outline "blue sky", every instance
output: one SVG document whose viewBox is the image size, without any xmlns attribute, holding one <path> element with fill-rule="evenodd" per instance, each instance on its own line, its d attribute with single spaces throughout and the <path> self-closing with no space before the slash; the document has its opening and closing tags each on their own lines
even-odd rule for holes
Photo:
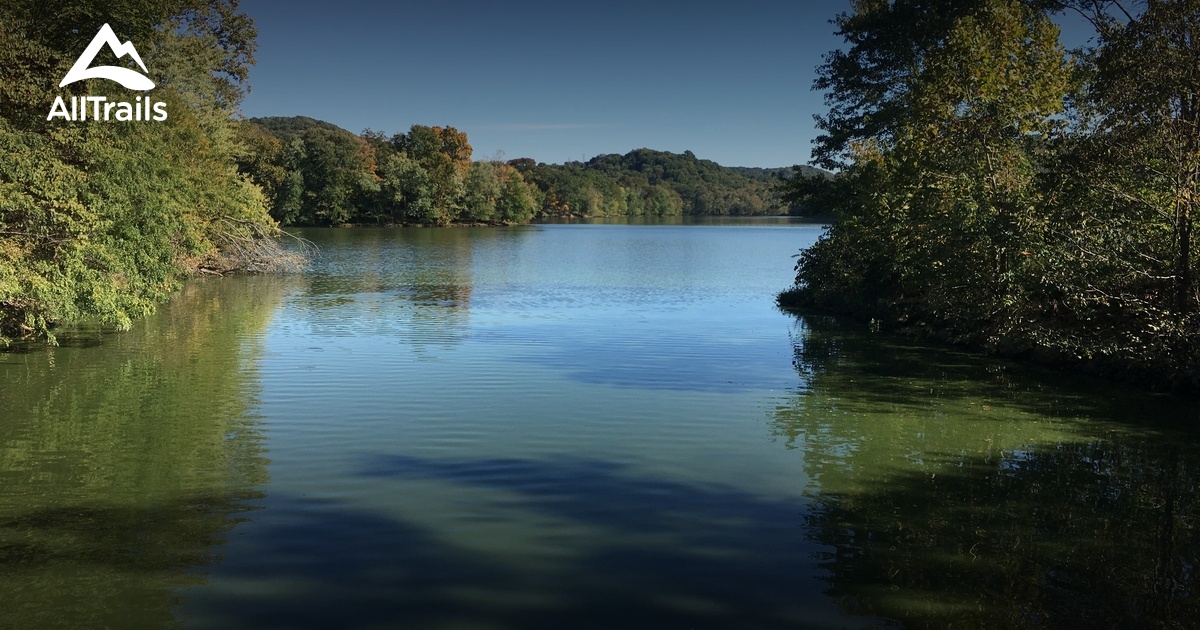
<svg viewBox="0 0 1200 630">
<path fill-rule="evenodd" d="M 333 3 L 243 0 L 242 7 L 259 29 L 257 62 L 250 79 L 252 90 L 242 106 L 246 116 L 305 115 L 329 121 L 356 132 L 369 128 L 390 133 L 406 131 L 413 124 L 450 125 L 467 132 L 478 159 L 503 151 L 506 158 L 529 157 L 546 162 L 586 159 L 602 153 L 623 153 L 642 147 L 680 152 L 687 150 L 730 166 L 784 166 L 807 162 L 814 130 L 812 114 L 822 111 L 822 95 L 810 92 L 814 69 L 824 53 L 838 44 L 828 20 L 849 3 L 796 0 L 590 2 L 533 0 L 508 2 L 473 0 L 372 2 L 349 0 Z"/>
<path fill-rule="evenodd" d="M 582 2 L 574 0 L 497 2 L 484 0 L 314 1 L 243 0 L 242 9 L 254 19 L 259 31 L 257 62 L 250 79 L 252 90 L 242 106 L 246 116 L 304 115 L 329 121 L 357 133 L 368 128 L 389 133 L 404 132 L 413 124 L 454 126 L 468 134 L 476 159 L 497 155 L 556 163 L 644 147 L 679 152 L 687 150 L 726 165 L 776 167 L 809 162 L 814 114 L 824 111 L 823 95 L 809 90 L 823 54 L 841 44 L 828 21 L 849 6 L 848 0 L 745 0 L 724 2 L 664 0 Z"/>
</svg>

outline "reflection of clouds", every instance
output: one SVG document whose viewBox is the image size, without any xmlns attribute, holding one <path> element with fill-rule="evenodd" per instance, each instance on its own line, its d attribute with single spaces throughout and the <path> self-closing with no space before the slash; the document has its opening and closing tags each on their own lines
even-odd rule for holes
<svg viewBox="0 0 1200 630">
<path fill-rule="evenodd" d="M 434 531 L 418 525 L 420 514 L 406 520 L 402 513 L 420 508 L 401 504 L 388 514 L 276 495 L 240 544 L 249 552 L 231 558 L 218 569 L 243 589 L 208 595 L 202 605 L 217 625 L 228 627 L 271 625 L 282 627 L 410 627 L 434 623 L 487 627 L 650 628 L 677 627 L 839 628 L 856 621 L 837 614 L 821 592 L 810 558 L 820 549 L 804 542 L 800 525 L 804 505 L 755 495 L 726 486 L 643 476 L 612 462 L 584 458 L 541 459 L 503 458 L 433 459 L 396 455 L 367 458 L 358 477 L 372 484 L 444 483 L 457 513 Z M 454 529 L 475 527 L 480 507 L 453 499 L 456 488 L 504 498 L 509 510 L 487 509 L 497 555 L 454 543 Z M 570 562 L 533 567 L 528 556 L 545 552 L 551 547 Z M 533 537 L 516 546 L 502 532 L 507 525 Z M 541 517 L 542 529 L 527 531 L 530 515 Z"/>
<path fill-rule="evenodd" d="M 638 389 L 724 392 L 738 392 L 763 389 L 784 389 L 794 386 L 794 377 L 787 375 L 787 355 L 780 352 L 779 339 L 773 335 L 734 338 L 708 337 L 697 331 L 681 332 L 668 321 L 642 322 L 631 321 L 626 327 L 613 330 L 596 330 L 571 324 L 574 334 L 560 332 L 552 339 L 541 339 L 535 326 L 519 332 L 510 327 L 507 331 L 478 335 L 482 340 L 514 344 L 513 354 L 517 360 L 553 369 L 575 382 Z"/>
</svg>

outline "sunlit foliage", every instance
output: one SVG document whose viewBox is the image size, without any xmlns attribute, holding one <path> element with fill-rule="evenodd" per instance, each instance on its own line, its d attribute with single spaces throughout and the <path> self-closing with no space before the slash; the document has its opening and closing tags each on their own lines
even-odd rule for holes
<svg viewBox="0 0 1200 630">
<path fill-rule="evenodd" d="M 974 0 L 970 2 L 861 0 L 835 22 L 848 47 L 827 56 L 815 86 L 828 91 L 829 113 L 818 118 L 817 162 L 842 169 L 835 181 L 798 177 L 790 182 L 787 199 L 838 218 L 828 235 L 799 259 L 796 290 L 786 293 L 783 302 L 849 312 L 894 327 L 1003 352 L 1092 365 L 1167 386 L 1200 386 L 1200 325 L 1191 236 L 1200 179 L 1200 107 L 1196 92 L 1200 52 L 1193 36 L 1200 22 L 1200 1 L 1150 1 L 1126 8 L 1113 2 L 1040 2 L 1032 0 Z M 1070 54 L 1062 48 L 1051 11 L 1072 9 L 1098 27 L 1093 47 Z"/>
<path fill-rule="evenodd" d="M 252 22 L 238 11 L 237 0 L 30 2 L 7 0 L 0 2 L 0 342 L 11 336 L 34 334 L 53 341 L 51 330 L 56 323 L 92 316 L 122 328 L 170 293 L 189 269 L 221 270 L 269 264 L 253 258 L 254 245 L 276 234 L 277 227 L 267 214 L 260 188 L 238 173 L 233 157 L 241 151 L 233 130 L 233 115 L 246 88 L 247 67 L 253 63 L 255 32 Z M 103 23 L 110 23 L 122 40 L 133 41 L 157 84 L 152 97 L 167 104 L 168 120 L 157 122 L 72 122 L 46 118 L 55 96 L 101 95 L 129 102 L 145 93 L 129 91 L 108 80 L 92 79 L 59 88 L 58 83 Z"/>
</svg>

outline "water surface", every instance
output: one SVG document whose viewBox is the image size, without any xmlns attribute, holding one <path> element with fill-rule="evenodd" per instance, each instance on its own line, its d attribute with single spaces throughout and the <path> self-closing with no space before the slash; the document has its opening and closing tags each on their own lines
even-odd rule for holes
<svg viewBox="0 0 1200 630">
<path fill-rule="evenodd" d="M 820 235 L 820 226 L 738 220 L 714 225 L 553 225 L 510 228 L 308 230 L 322 254 L 303 277 L 201 279 L 131 332 L 66 331 L 62 347 L 0 354 L 0 587 L 6 596 L 0 627 L 363 627 L 466 628 L 757 627 L 1183 625 L 1195 618 L 1196 486 L 1200 462 L 1194 405 L 919 346 L 823 318 L 799 318 L 774 309 L 773 293 L 791 282 L 791 255 Z"/>
</svg>

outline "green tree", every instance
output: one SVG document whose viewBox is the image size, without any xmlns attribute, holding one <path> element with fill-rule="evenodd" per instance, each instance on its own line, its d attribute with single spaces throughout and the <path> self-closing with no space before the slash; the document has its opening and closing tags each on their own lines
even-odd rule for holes
<svg viewBox="0 0 1200 630">
<path fill-rule="evenodd" d="M 1115 203 L 1126 201 L 1153 209 L 1169 222 L 1173 245 L 1170 274 L 1173 278 L 1173 308 L 1182 314 L 1195 311 L 1199 301 L 1195 285 L 1195 258 L 1192 243 L 1197 204 L 1200 200 L 1200 40 L 1200 2 L 1193 0 L 1149 0 L 1141 14 L 1123 25 L 1112 20 L 1096 21 L 1101 25 L 1097 72 L 1091 94 L 1099 129 L 1105 130 L 1104 144 L 1112 151 L 1116 168 L 1125 168 L 1127 176 L 1110 176 L 1107 191 Z"/>
<path fill-rule="evenodd" d="M 828 52 L 813 85 L 814 89 L 825 91 L 829 113 L 815 118 L 822 133 L 815 141 L 813 153 L 816 163 L 831 169 L 851 165 L 855 144 L 868 140 L 888 142 L 910 113 L 909 89 L 913 83 L 918 82 L 928 54 L 935 51 L 959 19 L 981 5 L 980 0 L 853 0 L 851 12 L 838 15 L 834 22 L 837 28 L 836 34 L 844 39 L 849 47 Z"/>
<path fill-rule="evenodd" d="M 189 269 L 263 268 L 281 260 L 270 239 L 278 230 L 268 216 L 262 192 L 237 171 L 233 114 L 244 92 L 247 67 L 253 62 L 255 30 L 233 0 L 150 2 L 131 0 L 29 3 L 0 1 L 0 337 L 34 333 L 52 341 L 52 325 L 90 315 L 122 328 L 166 297 Z M 120 25 L 120 37 L 134 40 L 159 84 L 154 97 L 167 103 L 170 118 L 158 123 L 73 124 L 45 118 L 53 98 L 88 93 L 131 102 L 136 95 L 107 81 L 89 80 L 59 89 L 55 84 L 104 22 Z"/>
<path fill-rule="evenodd" d="M 242 120 L 236 126 L 237 136 L 240 142 L 237 155 L 239 171 L 243 173 L 258 185 L 269 200 L 278 199 L 283 193 L 283 188 L 287 185 L 291 173 L 287 162 L 299 163 L 297 159 L 288 160 L 285 156 L 285 142 L 254 122 Z"/>
<path fill-rule="evenodd" d="M 434 185 L 434 196 L 431 219 L 433 223 L 448 224 L 459 216 L 462 208 L 461 203 L 464 196 L 464 180 L 471 166 L 471 148 L 465 134 L 452 127 L 433 127 L 414 125 L 407 134 L 398 135 L 393 138 L 393 144 L 397 150 L 416 160 L 428 174 Z"/>
<path fill-rule="evenodd" d="M 303 156 L 298 167 L 303 175 L 304 189 L 302 212 L 306 222 L 323 225 L 334 225 L 350 222 L 357 218 L 364 197 L 361 193 L 376 190 L 374 155 L 369 145 L 356 136 L 322 128 L 313 128 L 306 131 L 301 138 L 303 145 Z"/>
<path fill-rule="evenodd" d="M 538 188 L 527 182 L 519 170 L 510 165 L 497 161 L 485 161 L 472 163 L 466 179 L 464 206 L 464 218 L 471 221 L 508 224 L 521 224 L 529 222 L 540 207 Z"/>
<path fill-rule="evenodd" d="M 816 85 L 832 90 L 814 155 L 820 163 L 845 166 L 833 181 L 799 177 L 791 179 L 784 198 L 809 212 L 837 217 L 828 234 L 799 258 L 796 289 L 781 296 L 781 302 L 829 307 L 905 328 L 1005 352 L 1084 362 L 1161 385 L 1200 387 L 1200 321 L 1192 238 L 1200 163 L 1200 50 L 1193 39 L 1200 21 L 1200 1 L 1150 0 L 1127 12 L 1118 2 L 981 0 L 963 2 L 862 0 L 836 22 L 849 50 L 828 55 Z M 1096 45 L 1067 60 L 1046 11 L 1071 7 L 1098 27 Z"/>
<path fill-rule="evenodd" d="M 644 202 L 645 214 L 655 216 L 674 216 L 682 214 L 684 202 L 680 195 L 670 188 L 662 184 L 657 184 L 645 190 Z"/>
<path fill-rule="evenodd" d="M 880 309 L 871 315 L 955 337 L 980 341 L 1007 326 L 1006 313 L 1016 298 L 1015 277 L 1023 272 L 1021 254 L 1039 239 L 1036 212 L 1039 145 L 1054 131 L 1071 83 L 1072 70 L 1058 39 L 1058 30 L 1045 13 L 1017 0 L 982 0 L 970 3 L 862 1 L 854 3 L 854 14 L 840 16 L 837 22 L 851 49 L 830 54 L 815 85 L 832 89 L 830 113 L 819 121 L 826 134 L 817 140 L 817 160 L 830 165 L 850 160 L 838 183 L 826 186 L 806 180 L 793 185 L 791 200 L 812 203 L 815 211 L 832 210 L 841 217 L 822 244 L 806 253 L 800 262 L 798 284 L 812 297 L 862 294 L 843 303 Z M 820 206 L 832 190 L 840 199 L 833 208 Z"/>
<path fill-rule="evenodd" d="M 382 181 L 381 189 L 393 223 L 434 223 L 438 221 L 438 215 L 435 208 L 436 196 L 435 184 L 420 163 L 402 153 L 388 156 L 382 166 Z"/>
<path fill-rule="evenodd" d="M 1036 342 L 1068 357 L 1079 357 L 1160 386 L 1200 387 L 1200 319 L 1195 284 L 1196 254 L 1192 245 L 1195 210 L 1197 150 L 1196 68 L 1200 55 L 1191 36 L 1200 20 L 1200 3 L 1184 1 L 1138 3 L 1138 11 L 1123 12 L 1116 3 L 1071 1 L 1071 5 L 1097 26 L 1097 43 L 1081 57 L 1086 82 L 1072 114 L 1072 127 L 1057 146 L 1056 162 L 1045 171 L 1047 242 L 1035 258 L 1041 265 L 1041 282 L 1031 292 L 1031 301 L 1042 304 L 1038 318 L 1049 322 Z"/>
<path fill-rule="evenodd" d="M 526 181 L 519 171 L 507 165 L 497 163 L 496 168 L 498 177 L 500 181 L 500 191 L 496 206 L 497 220 L 509 225 L 526 223 L 530 221 L 538 209 L 539 205 L 537 188 Z"/>
<path fill-rule="evenodd" d="M 490 222 L 496 217 L 497 209 L 497 201 L 501 194 L 501 182 L 498 176 L 496 163 L 490 162 L 474 162 L 469 169 L 464 185 L 465 193 L 463 204 L 465 218 L 471 221 Z"/>
</svg>

